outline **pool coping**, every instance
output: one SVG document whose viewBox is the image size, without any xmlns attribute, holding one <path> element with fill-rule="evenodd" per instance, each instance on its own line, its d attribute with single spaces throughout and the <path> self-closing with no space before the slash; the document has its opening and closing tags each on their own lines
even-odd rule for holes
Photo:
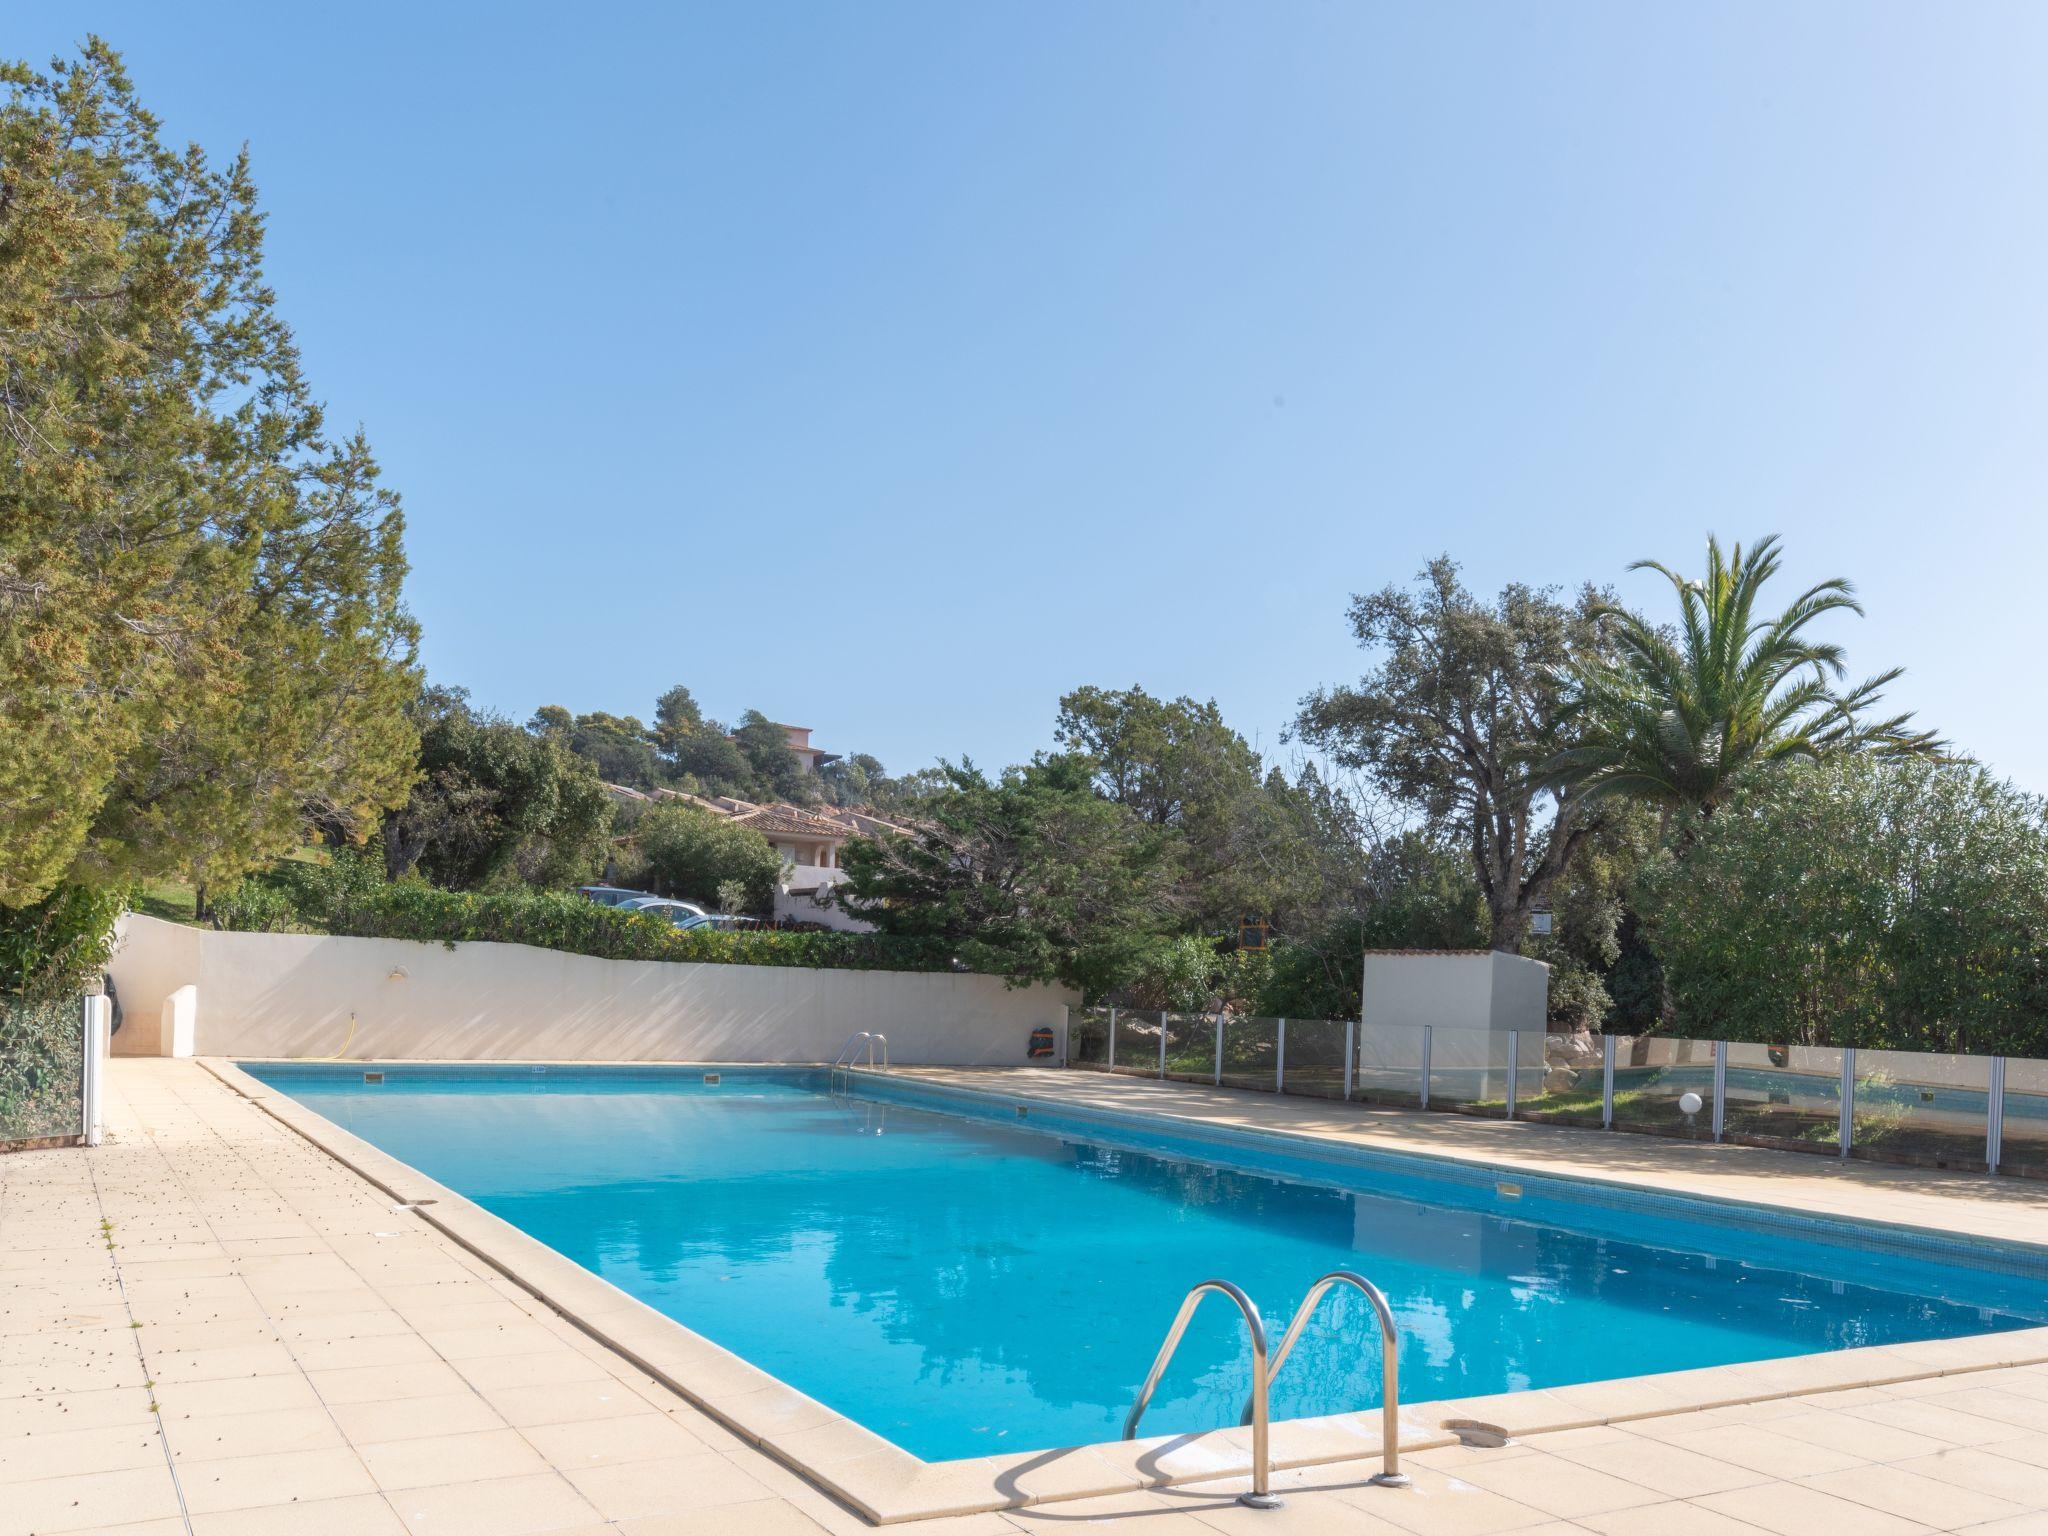
<svg viewBox="0 0 2048 1536">
<path fill-rule="evenodd" d="M 756 1447 L 878 1525 L 976 1513 L 1244 1475 L 1250 1471 L 1249 1429 L 1234 1429 L 927 1463 L 687 1328 L 462 1196 L 219 1057 L 198 1062 L 231 1090 L 389 1196 L 577 1327 Z M 2048 1327 L 1815 1354 L 1486 1396 L 1402 1404 L 1399 1441 L 1404 1454 L 1458 1443 L 1450 1424 L 1481 1424 L 1513 1437 L 2048 1361 Z M 1382 1415 L 1375 1411 L 1279 1421 L 1271 1425 L 1271 1466 L 1278 1469 L 1379 1458 Z M 1043 1094 L 945 1086 L 949 1093 L 1086 1115 L 1096 1111 Z M 1335 1138 L 1261 1128 L 1258 1134 L 1329 1146 Z M 743 1063 L 620 1063 L 624 1066 L 720 1069 Z M 1192 1129 L 1215 1130 L 1196 1118 L 1158 1110 L 1156 1117 Z M 1580 1183 L 1632 1185 L 1574 1174 L 1556 1176 Z M 388 1065 L 504 1065 L 392 1061 Z"/>
</svg>

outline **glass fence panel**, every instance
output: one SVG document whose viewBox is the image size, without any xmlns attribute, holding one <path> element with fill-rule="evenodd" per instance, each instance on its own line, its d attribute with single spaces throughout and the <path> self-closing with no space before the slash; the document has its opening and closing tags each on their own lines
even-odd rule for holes
<svg viewBox="0 0 2048 1536">
<path fill-rule="evenodd" d="M 1516 1115 L 1549 1123 L 1599 1127 L 1602 1123 L 1603 1063 L 1602 1036 L 1584 1033 L 1530 1033 L 1520 1037 L 1522 1067 L 1518 1081 Z"/>
<path fill-rule="evenodd" d="M 1507 1082 L 1512 1063 L 1509 1032 L 1438 1027 L 1432 1031 L 1430 1062 L 1430 1107 L 1493 1116 L 1506 1115 Z"/>
<path fill-rule="evenodd" d="M 1067 1057 L 1069 1065 L 1102 1068 L 1108 1066 L 1109 1009 L 1083 1009 L 1070 1012 L 1068 1022 Z"/>
<path fill-rule="evenodd" d="M 2006 1059 L 2000 1171 L 2048 1178 L 2048 1061 L 2022 1058 Z"/>
<path fill-rule="evenodd" d="M 1985 1169 L 1989 1112 L 1990 1062 L 1989 1057 L 1858 1049 L 1855 1057 L 1852 1156 L 1935 1167 Z"/>
<path fill-rule="evenodd" d="M 1727 1047 L 1727 1101 L 1724 1113 L 1725 1139 L 1797 1150 L 1835 1152 L 1839 1144 L 1841 1051 L 1835 1048 L 1729 1043 Z"/>
<path fill-rule="evenodd" d="M 1287 1026 L 1283 1092 L 1295 1095 L 1339 1099 L 1345 1096 L 1344 1056 L 1349 1027 L 1340 1020 L 1289 1020 Z"/>
<path fill-rule="evenodd" d="M 1158 1077 L 1160 1068 L 1160 1045 L 1164 1013 L 1119 1010 L 1115 1019 L 1113 1071 Z"/>
<path fill-rule="evenodd" d="M 1176 1079 L 1205 1082 L 1213 1082 L 1215 1069 L 1216 1016 L 1207 1014 L 1168 1014 L 1167 1018 L 1167 1077 Z"/>
<path fill-rule="evenodd" d="M 1714 1041 L 1689 1038 L 1653 1036 L 1616 1036 L 1615 1051 L 1613 1127 L 1618 1130 L 1702 1140 L 1712 1140 L 1714 1089 Z"/>
<path fill-rule="evenodd" d="M 1222 1083 L 1226 1086 L 1271 1091 L 1275 1090 L 1278 1061 L 1278 1022 L 1276 1018 L 1226 1017 L 1224 1027 Z"/>
<path fill-rule="evenodd" d="M 0 999 L 0 1143 L 77 1136 L 82 1132 L 84 1079 L 83 1000 L 76 995 L 35 1003 Z"/>
<path fill-rule="evenodd" d="M 1408 1106 L 1419 1105 L 1424 1033 L 1422 1026 L 1373 1024 L 1359 1028 L 1353 1094 L 1354 1099 L 1377 1103 Z"/>
</svg>

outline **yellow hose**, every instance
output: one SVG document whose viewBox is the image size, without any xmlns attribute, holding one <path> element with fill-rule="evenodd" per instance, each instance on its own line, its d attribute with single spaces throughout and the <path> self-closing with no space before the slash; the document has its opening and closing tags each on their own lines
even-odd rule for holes
<svg viewBox="0 0 2048 1536">
<path fill-rule="evenodd" d="M 323 1056 L 298 1056 L 285 1058 L 289 1061 L 304 1062 L 338 1062 L 346 1059 L 346 1053 L 357 1030 L 357 1016 L 352 1010 L 349 1016 L 350 1021 L 348 1033 L 339 1051 L 333 1055 Z"/>
</svg>

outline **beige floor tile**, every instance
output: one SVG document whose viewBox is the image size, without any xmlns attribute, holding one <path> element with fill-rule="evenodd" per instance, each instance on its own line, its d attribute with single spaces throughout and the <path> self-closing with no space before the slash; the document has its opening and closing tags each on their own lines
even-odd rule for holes
<svg viewBox="0 0 2048 1536">
<path fill-rule="evenodd" d="M 387 1502 L 379 1495 L 361 1495 L 343 1498 L 314 1500 L 207 1514 L 195 1514 L 192 1522 L 193 1536 L 405 1536 L 405 1528 Z"/>
<path fill-rule="evenodd" d="M 709 1452 L 694 1455 L 563 1470 L 565 1475 L 605 1519 L 614 1520 L 693 1512 L 731 1504 L 757 1501 L 769 1491 L 730 1458 Z"/>
<path fill-rule="evenodd" d="M 304 1374 L 295 1374 L 157 1384 L 151 1393 L 169 1423 L 175 1420 L 319 1407 L 321 1401 Z"/>
<path fill-rule="evenodd" d="M 195 1514 L 330 1499 L 375 1492 L 376 1486 L 352 1448 L 340 1448 L 272 1453 L 182 1464 L 178 1475 L 188 1509 Z"/>
<path fill-rule="evenodd" d="M 1859 1502 L 1839 1498 L 1812 1487 L 1795 1483 L 1775 1483 L 1701 1497 L 1697 1505 L 1782 1536 L 1910 1536 L 1931 1529 L 1922 1523 L 1881 1512 Z"/>
<path fill-rule="evenodd" d="M 17 1397 L 0 1397 L 0 1437 L 88 1428 L 153 1424 L 149 1408 L 150 1392 L 138 1386 L 89 1392 Z"/>
<path fill-rule="evenodd" d="M 1747 1486 L 1766 1480 L 1765 1475 L 1681 1446 L 1633 1437 L 1622 1441 L 1562 1450 L 1556 1453 L 1565 1459 L 1642 1486 L 1668 1498 L 1680 1499 Z"/>
<path fill-rule="evenodd" d="M 595 1509 L 558 1475 L 550 1473 L 533 1476 L 450 1484 L 408 1490 L 390 1495 L 391 1502 L 410 1536 L 523 1536 L 604 1522 Z"/>
<path fill-rule="evenodd" d="M 566 1383 L 487 1390 L 479 1394 L 514 1427 L 620 1417 L 644 1411 L 646 1401 L 624 1384 L 610 1377 L 599 1381 Z"/>
<path fill-rule="evenodd" d="M 2023 1437 L 2033 1432 L 2023 1426 L 1958 1410 L 1942 1400 L 1914 1399 L 1853 1407 L 1844 1411 L 1850 1416 L 1927 1436 L 1957 1446 L 1978 1445 Z"/>
<path fill-rule="evenodd" d="M 328 1410 L 348 1440 L 360 1444 L 435 1437 L 505 1428 L 505 1420 L 477 1395 L 466 1391 L 425 1397 L 329 1405 Z"/>
<path fill-rule="evenodd" d="M 479 1389 L 536 1386 L 611 1379 L 613 1373 L 602 1363 L 573 1349 L 557 1348 L 541 1353 L 467 1358 L 451 1362 L 460 1375 Z"/>
<path fill-rule="evenodd" d="M 0 1439 L 0 1488 L 18 1482 L 163 1464 L 162 1441 L 152 1418 L 116 1427 L 53 1428 L 49 1431 Z"/>
<path fill-rule="evenodd" d="M 1511 1460 L 1465 1473 L 1466 1480 L 1557 1518 L 1570 1518 L 1655 1502 L 1662 1496 L 1658 1491 L 1562 1458 L 1542 1456 Z"/>
<path fill-rule="evenodd" d="M 448 1395 L 466 1390 L 466 1383 L 446 1364 L 437 1360 L 308 1371 L 307 1376 L 322 1400 L 331 1405 Z"/>
<path fill-rule="evenodd" d="M 1866 1461 L 1884 1461 L 1928 1454 L 1947 1448 L 1948 1443 L 1923 1434 L 1879 1424 L 1846 1414 L 1812 1411 L 1771 1422 L 1769 1429 L 1773 1434 L 1855 1455 Z"/>
<path fill-rule="evenodd" d="M 548 1471 L 549 1463 L 516 1431 L 508 1428 L 430 1438 L 417 1438 L 361 1445 L 356 1450 L 380 1489 L 389 1491 L 471 1479 L 480 1480 L 528 1475 Z"/>
<path fill-rule="evenodd" d="M 1715 1427 L 1671 1435 L 1665 1442 L 1769 1477 L 1794 1479 L 1866 1464 L 1863 1458 L 1851 1453 L 1778 1434 L 1771 1425 L 1722 1424 Z M 1684 1418 L 1672 1422 L 1683 1424 Z"/>
<path fill-rule="evenodd" d="M 819 1536 L 826 1529 L 792 1506 L 776 1500 L 731 1505 L 684 1515 L 668 1515 L 621 1522 L 613 1528 L 621 1536 L 741 1536 Z M 921 1523 L 913 1528 L 923 1535 L 926 1526 Z M 941 1532 L 932 1532 L 929 1536 L 946 1536 Z"/>
<path fill-rule="evenodd" d="M 177 1494 L 167 1467 L 160 1461 L 154 1466 L 53 1478 L 9 1485 L 0 1501 L 0 1536 L 48 1536 L 95 1526 L 116 1526 L 177 1516 L 179 1509 Z"/>
<path fill-rule="evenodd" d="M 1335 1497 L 1375 1519 L 1416 1536 L 1487 1536 L 1491 1533 L 1520 1530 L 1553 1518 L 1549 1513 L 1462 1480 L 1421 1472 L 1415 1476 L 1415 1487 L 1401 1490 L 1366 1487 L 1336 1492 Z"/>
<path fill-rule="evenodd" d="M 2048 1400 L 1996 1388 L 1978 1387 L 1944 1395 L 1938 1400 L 1943 1406 L 2021 1427 L 2031 1432 L 2048 1432 Z"/>
<path fill-rule="evenodd" d="M 2006 1500 L 2026 1509 L 2048 1506 L 2048 1470 L 2000 1455 L 1991 1448 L 1961 1447 L 1926 1457 L 1914 1458 L 1892 1464 L 1900 1470 Z"/>
<path fill-rule="evenodd" d="M 1954 1528 L 1964 1536 L 2048 1536 L 2048 1513 L 2035 1514 L 2031 1513 L 1971 1526 Z"/>
<path fill-rule="evenodd" d="M 1638 1508 L 1582 1517 L 1575 1524 L 1577 1529 L 1595 1532 L 1602 1536 L 1757 1536 L 1757 1526 L 1694 1503 L 1667 1502 Z M 1844 1531 L 1835 1536 L 1849 1536 Z"/>
<path fill-rule="evenodd" d="M 340 1447 L 345 1440 L 326 1409 L 315 1407 L 170 1420 L 172 1451 L 180 1463 Z"/>
<path fill-rule="evenodd" d="M 524 1431 L 526 1438 L 556 1465 L 565 1469 L 700 1454 L 709 1449 L 705 1443 L 669 1416 L 650 1412 L 615 1418 L 531 1426 Z"/>
<path fill-rule="evenodd" d="M 2027 1512 L 2024 1507 L 2004 1499 L 1901 1469 L 1894 1464 L 1826 1474 L 1804 1480 L 1804 1486 L 1936 1528 L 1982 1522 Z"/>
</svg>

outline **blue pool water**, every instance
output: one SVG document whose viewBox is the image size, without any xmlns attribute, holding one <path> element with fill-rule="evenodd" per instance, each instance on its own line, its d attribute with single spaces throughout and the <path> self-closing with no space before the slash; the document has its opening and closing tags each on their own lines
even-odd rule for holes
<svg viewBox="0 0 2048 1536">
<path fill-rule="evenodd" d="M 981 1105 L 889 1084 L 833 1097 L 820 1073 L 723 1069 L 715 1087 L 698 1070 L 386 1068 L 382 1084 L 365 1085 L 362 1068 L 248 1063 L 246 1069 L 786 1382 L 927 1460 L 1112 1440 L 1185 1289 L 1212 1274 L 1237 1280 L 1259 1304 L 1276 1336 L 1312 1279 L 1334 1267 L 1358 1268 L 1387 1291 L 1401 1323 L 1403 1396 L 1419 1401 L 2048 1323 L 2048 1271 L 2027 1258 L 1950 1261 L 1776 1227 L 1738 1212 L 1580 1193 L 1544 1180 L 1509 1188 L 1416 1158 L 1350 1167 L 1302 1161 L 1283 1147 L 1225 1146 Z M 1379 1403 L 1376 1333 L 1361 1301 L 1338 1291 L 1274 1387 L 1275 1417 L 1353 1411 Z M 1197 1318 L 1145 1421 L 1148 1434 L 1234 1424 L 1249 1386 L 1249 1355 L 1231 1310 L 1213 1300 Z"/>
</svg>

